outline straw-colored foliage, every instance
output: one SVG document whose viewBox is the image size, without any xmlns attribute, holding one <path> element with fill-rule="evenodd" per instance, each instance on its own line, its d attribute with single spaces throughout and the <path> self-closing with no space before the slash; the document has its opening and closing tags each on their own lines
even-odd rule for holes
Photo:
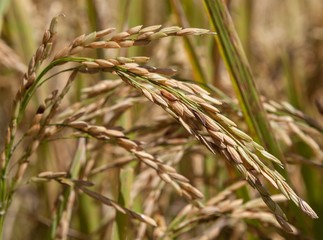
<svg viewBox="0 0 323 240">
<path fill-rule="evenodd" d="M 49 10 L 40 2 L 12 0 L 0 3 L 0 32 L 4 38 L 0 42 L 0 128 L 0 164 L 1 168 L 0 191 L 0 228 L 3 239 L 185 239 L 314 238 L 320 236 L 322 230 L 318 227 L 321 221 L 323 194 L 319 191 L 323 165 L 321 112 L 322 104 L 314 88 L 303 98 L 301 89 L 307 74 L 301 75 L 295 63 L 287 53 L 264 60 L 261 44 L 268 47 L 259 36 L 259 26 L 254 30 L 249 25 L 257 25 L 260 11 L 265 11 L 256 1 L 234 1 L 230 4 L 220 1 L 204 0 L 204 6 L 196 1 L 141 1 L 137 4 L 131 1 L 78 1 L 59 1 L 50 4 Z M 277 64 L 277 57 L 283 62 L 284 71 L 278 70 L 279 80 L 267 70 Z M 307 43 L 318 61 L 323 59 L 321 46 Z M 311 30 L 315 40 L 322 43 L 321 25 Z M 245 21 L 247 26 L 236 25 L 242 41 L 235 34 L 233 21 Z M 314 60 L 305 72 L 315 77 L 313 68 L 318 65 Z M 268 85 L 277 84 L 280 90 L 276 94 L 272 86 L 264 88 L 261 81 Z M 224 61 L 236 91 L 230 85 L 223 63 Z M 312 0 L 311 4 L 323 8 L 318 1 Z M 284 77 L 287 81 L 286 88 L 282 87 Z M 279 93 L 289 92 L 289 98 Z M 231 38 L 225 39 L 226 29 Z M 314 99 L 317 107 L 309 103 Z M 251 72 L 244 75 L 244 68 Z M 316 74 L 323 74 L 318 68 Z M 60 13 L 64 8 L 66 15 Z M 17 26 L 24 28 L 19 32 Z M 255 76 L 250 73 L 255 69 Z"/>
</svg>

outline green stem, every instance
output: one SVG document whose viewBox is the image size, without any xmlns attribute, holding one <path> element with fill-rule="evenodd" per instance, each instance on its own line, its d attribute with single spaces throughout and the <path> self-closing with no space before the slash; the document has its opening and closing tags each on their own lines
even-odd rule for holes
<svg viewBox="0 0 323 240">
<path fill-rule="evenodd" d="M 192 66 L 194 76 L 197 82 L 202 83 L 207 83 L 207 79 L 203 69 L 197 53 L 193 44 L 190 38 L 184 37 L 186 38 L 183 38 L 185 49 Z M 178 23 L 185 28 L 189 28 L 189 24 L 185 16 L 184 11 L 182 6 L 178 0 L 171 0 L 170 2 Z"/>
<path fill-rule="evenodd" d="M 21 102 L 17 107 L 13 116 L 11 125 L 12 129 L 10 140 L 5 149 L 5 159 L 3 167 L 1 168 L 0 191 L 0 235 L 1 237 L 4 220 L 6 213 L 11 201 L 12 195 L 14 191 L 16 184 L 15 180 L 12 181 L 9 188 L 8 188 L 7 184 L 8 166 L 12 157 L 13 152 L 15 148 L 14 144 L 15 140 L 15 135 L 16 127 L 21 121 L 24 115 L 27 106 L 31 98 L 34 94 L 36 90 L 44 81 L 41 80 L 47 72 L 56 66 L 70 61 L 77 62 L 88 61 L 88 58 L 73 58 L 67 57 L 65 58 L 57 59 L 49 64 L 39 75 L 36 79 L 34 84 L 27 90 L 25 95 Z M 23 155 L 22 158 L 27 158 L 31 154 L 31 150 L 27 150 Z"/>
<path fill-rule="evenodd" d="M 50 235 L 51 239 L 55 239 L 55 238 L 61 218 L 63 213 L 66 209 L 71 192 L 75 190 L 70 187 L 72 186 L 69 186 L 64 188 L 62 195 L 62 199 L 58 204 L 58 206 L 53 218 L 53 222 L 52 220 Z M 76 149 L 75 155 L 71 164 L 70 170 L 69 173 L 71 179 L 76 179 L 78 178 L 81 167 L 85 159 L 84 144 L 85 139 L 80 139 L 78 145 Z"/>
<path fill-rule="evenodd" d="M 71 57 L 65 57 L 53 61 L 39 74 L 35 81 L 35 84 L 34 84 L 27 90 L 25 98 L 23 99 L 19 110 L 19 114 L 17 119 L 17 123 L 21 123 L 20 122 L 24 114 L 26 107 L 28 104 L 31 98 L 35 92 L 38 87 L 43 83 L 40 81 L 46 73 L 47 73 L 53 68 L 56 66 L 61 65 L 68 62 L 78 62 L 89 61 L 93 60 L 91 58 Z"/>
<path fill-rule="evenodd" d="M 230 14 L 229 14 L 225 4 L 222 0 L 204 0 L 205 7 L 210 17 L 210 20 L 218 35 L 216 39 L 218 45 L 223 59 L 230 74 L 234 88 L 246 120 L 253 136 L 274 155 L 280 159 L 281 159 L 286 167 L 284 157 L 273 135 L 265 112 L 262 106 L 258 92 L 256 88 L 250 66 L 244 52 L 234 27 Z M 274 167 L 286 178 L 286 174 L 277 166 Z"/>
</svg>

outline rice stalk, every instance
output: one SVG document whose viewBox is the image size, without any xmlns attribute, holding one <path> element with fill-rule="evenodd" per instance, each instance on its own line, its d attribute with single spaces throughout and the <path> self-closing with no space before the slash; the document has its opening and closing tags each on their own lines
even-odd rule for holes
<svg viewBox="0 0 323 240">
<path fill-rule="evenodd" d="M 261 162 L 259 158 L 246 147 L 246 143 L 251 143 L 255 151 L 258 151 L 264 158 L 281 165 L 280 161 L 267 152 L 247 135 L 236 128 L 236 124 L 222 115 L 218 109 L 205 101 L 203 98 L 199 98 L 198 105 L 196 102 L 196 97 L 194 97 L 195 102 L 185 96 L 184 94 L 173 88 L 174 82 L 167 83 L 167 78 L 160 76 L 157 78 L 154 72 L 152 80 L 148 77 L 134 76 L 130 69 L 129 73 L 124 73 L 122 68 L 119 72 L 120 77 L 141 91 L 149 99 L 162 107 L 182 124 L 186 130 L 194 136 L 200 141 L 213 153 L 219 153 L 233 165 L 242 174 L 252 187 L 256 188 L 262 197 L 264 201 L 273 212 L 279 222 L 286 231 L 293 231 L 288 226 L 285 216 L 279 206 L 271 199 L 269 194 L 256 176 L 243 165 L 251 166 L 253 170 L 261 174 L 285 195 L 289 199 L 290 199 L 303 211 L 313 218 L 317 218 L 315 212 L 301 199 L 296 194 L 288 185 L 283 177 L 277 172 L 271 169 Z M 206 91 L 193 85 L 190 90 L 184 85 L 187 92 L 186 94 L 193 93 L 197 94 L 209 100 L 209 98 Z M 154 85 L 160 91 L 151 91 L 137 80 Z M 204 126 L 208 135 L 201 134 L 200 132 Z M 180 88 L 181 83 L 177 83 L 176 87 Z M 217 104 L 219 104 L 217 100 L 213 99 Z M 214 120 L 209 116 L 213 116 Z"/>
<path fill-rule="evenodd" d="M 206 74 L 205 74 L 198 57 L 198 55 L 193 45 L 192 41 L 188 38 L 184 38 L 183 40 L 184 42 L 186 51 L 192 66 L 194 72 L 193 72 L 197 82 L 204 83 L 208 82 L 207 81 Z M 187 28 L 189 25 L 187 19 L 186 19 L 184 14 L 183 9 L 179 1 L 175 0 L 171 0 L 170 2 L 174 12 L 175 12 L 177 18 L 177 22 L 182 26 Z"/>
<path fill-rule="evenodd" d="M 232 82 L 247 123 L 254 136 L 257 136 L 257 140 L 276 156 L 283 161 L 285 160 L 277 143 L 271 133 L 269 124 L 267 118 L 260 101 L 260 98 L 256 89 L 251 70 L 248 62 L 236 32 L 230 15 L 223 0 L 219 1 L 205 0 L 204 2 L 207 11 L 210 17 L 210 21 L 217 32 L 219 36 L 216 40 L 231 77 Z M 281 174 L 285 174 L 282 171 Z M 278 171 L 281 171 L 277 168 Z"/>
<path fill-rule="evenodd" d="M 142 103 L 145 98 L 171 116 L 174 120 L 162 120 L 163 127 L 180 126 L 213 154 L 218 154 L 234 167 L 251 186 L 256 189 L 283 229 L 289 232 L 294 231 L 282 210 L 261 182 L 260 177 L 264 177 L 288 199 L 293 201 L 301 210 L 313 218 L 317 218 L 316 214 L 306 202 L 299 197 L 287 183 L 283 176 L 269 166 L 273 162 L 283 168 L 281 161 L 267 151 L 242 130 L 238 124 L 224 114 L 221 110 L 222 101 L 214 97 L 207 91 L 195 83 L 179 81 L 172 77 L 177 73 L 172 69 L 148 66 L 148 58 L 144 56 L 110 58 L 106 59 L 74 56 L 82 53 L 86 49 L 103 49 L 107 50 L 146 45 L 158 38 L 210 34 L 208 30 L 196 28 L 164 27 L 157 25 L 145 27 L 140 25 L 119 33 L 114 33 L 114 28 L 108 28 L 104 30 L 81 35 L 57 53 L 53 53 L 53 59 L 43 69 L 39 70 L 42 63 L 48 56 L 56 33 L 55 28 L 56 17 L 50 27 L 45 33 L 41 44 L 32 58 L 23 79 L 23 83 L 17 94 L 13 105 L 14 113 L 9 127 L 5 150 L 2 156 L 1 202 L 6 204 L 2 206 L 1 224 L 17 188 L 21 186 L 26 172 L 29 168 L 32 154 L 36 152 L 42 142 L 65 138 L 76 138 L 81 145 L 74 153 L 74 159 L 68 171 L 55 173 L 50 171 L 38 175 L 32 182 L 54 180 L 65 186 L 62 195 L 62 202 L 57 204 L 51 225 L 51 238 L 58 236 L 66 239 L 68 235 L 73 204 L 78 194 L 84 194 L 104 204 L 129 217 L 154 226 L 158 226 L 152 215 L 155 201 L 160 197 L 165 185 L 171 185 L 176 192 L 196 208 L 198 212 L 194 219 L 181 223 L 179 230 L 191 228 L 194 224 L 208 219 L 208 211 L 214 211 L 202 202 L 204 195 L 190 183 L 189 179 L 178 172 L 171 162 L 166 162 L 156 153 L 151 152 L 146 145 L 136 139 L 136 135 L 130 135 L 135 128 L 127 132 L 118 126 L 118 120 L 122 114 L 136 103 Z M 91 184 L 87 179 L 105 170 L 126 165 L 135 159 L 145 170 L 142 176 L 148 184 L 151 176 L 153 181 L 148 185 L 152 190 L 145 202 L 147 207 L 142 215 L 125 206 L 121 205 L 115 200 L 89 188 Z M 22 137 L 18 138 L 17 129 L 21 124 L 30 101 L 38 89 L 53 77 L 46 75 L 58 66 L 65 68 L 57 73 L 71 72 L 66 84 L 60 92 L 54 90 L 38 108 Z M 65 109 L 60 109 L 62 102 L 77 79 L 78 74 L 93 74 L 102 72 L 117 76 L 119 80 L 105 80 L 91 87 L 84 88 L 79 101 Z M 94 168 L 95 154 L 112 145 L 111 156 L 132 156 L 118 159 L 107 164 Z M 17 167 L 12 169 L 14 176 L 10 184 L 6 181 L 14 154 L 25 141 L 24 153 L 18 157 Z M 249 217 L 274 224 L 273 218 L 261 212 L 253 215 L 246 210 L 235 218 L 245 218 Z M 189 144 L 189 140 L 183 137 L 166 140 L 162 138 L 153 144 L 164 143 L 171 145 Z M 293 125 L 288 126 L 314 149 L 319 150 L 313 142 Z M 118 101 L 109 101 L 116 92 L 133 94 Z M 159 217 L 160 225 L 155 232 L 156 236 L 162 236 L 165 230 L 163 217 Z M 242 206 L 241 200 L 224 202 L 222 207 L 229 206 L 233 209 L 238 206 Z M 146 225 L 141 225 L 136 237 L 142 238 L 146 232 Z M 108 117 L 103 123 L 96 120 L 103 116 Z M 135 182 L 133 186 L 138 196 L 139 188 Z M 65 67 L 65 63 L 71 63 L 73 67 Z M 181 151 L 185 151 L 185 145 L 180 147 Z M 134 196 L 126 196 L 129 201 Z M 135 94 L 131 89 L 137 90 Z M 105 106 L 107 102 L 112 105 Z M 158 123 L 153 127 L 158 128 Z"/>
</svg>

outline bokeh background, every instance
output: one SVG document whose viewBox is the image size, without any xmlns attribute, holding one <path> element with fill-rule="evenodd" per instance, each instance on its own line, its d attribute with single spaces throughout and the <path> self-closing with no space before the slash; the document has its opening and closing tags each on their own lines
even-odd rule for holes
<svg viewBox="0 0 323 240">
<path fill-rule="evenodd" d="M 322 125 L 323 102 L 323 0 L 295 0 L 291 1 L 269 0 L 231 0 L 226 3 L 252 70 L 255 83 L 259 92 L 264 98 L 278 102 L 286 101 Z M 31 0 L 0 0 L 0 136 L 4 136 L 7 125 L 11 115 L 11 101 L 20 84 L 22 74 L 26 71 L 29 60 L 41 42 L 42 35 L 53 17 L 62 13 L 66 16 L 59 19 L 54 51 L 59 49 L 79 35 L 114 26 L 119 31 L 138 25 L 153 25 L 193 27 L 213 29 L 202 0 L 55 0 L 51 1 Z M 237 103 L 230 78 L 213 37 L 188 38 L 193 47 L 198 66 L 193 66 L 189 53 L 190 48 L 185 40 L 177 38 L 165 38 L 146 47 L 140 47 L 115 51 L 88 51 L 88 56 L 105 58 L 142 55 L 151 57 L 150 64 L 154 66 L 175 68 L 178 72 L 176 78 L 212 85 L 225 94 L 233 103 Z M 47 185 L 26 185 L 19 190 L 6 223 L 6 239 L 47 239 L 52 213 L 61 189 L 55 182 Z M 319 216 L 323 218 L 323 194 L 321 190 L 323 159 L 314 154 L 311 148 L 307 146 L 299 136 L 289 135 L 292 142 L 282 141 L 284 134 L 277 134 L 285 156 L 290 161 L 287 168 L 294 189 L 317 211 Z M 252 220 L 233 221 L 222 227 L 216 238 L 221 239 L 283 239 L 287 238 L 304 239 L 320 239 L 323 232 L 323 220 L 312 220 L 296 212 L 285 203 L 290 222 L 301 230 L 297 235 L 288 235 L 272 226 L 266 229 L 260 224 Z M 179 172 L 190 178 L 195 185 L 205 190 L 209 198 L 216 195 L 241 177 L 231 172 L 221 163 L 207 163 L 208 156 L 199 146 L 183 153 L 187 160 L 178 164 Z M 111 224 L 111 219 L 104 219 L 107 209 L 85 199 L 76 201 L 76 209 L 73 214 L 71 229 L 69 236 L 72 239 L 111 239 L 115 231 Z M 35 156 L 33 168 L 28 174 L 29 177 L 46 170 L 63 171 L 68 167 L 73 150 L 77 147 L 75 142 L 52 143 L 45 153 Z M 186 203 L 178 198 L 171 190 L 167 188 L 155 202 L 155 215 L 166 227 Z M 121 122 L 126 127 L 142 124 L 149 125 L 151 107 L 137 105 L 126 116 L 129 120 Z M 120 176 L 119 168 L 108 170 L 93 181 L 100 183 L 98 189 L 108 194 L 117 195 L 118 190 L 112 185 Z M 28 110 L 26 119 L 37 107 L 37 103 L 55 89 L 61 89 L 67 79 L 65 74 L 56 77 L 37 92 L 37 96 Z M 179 235 L 177 239 L 213 239 L 203 237 L 202 232 L 208 230 L 213 222 L 199 222 L 197 227 Z M 228 106 L 224 110 L 247 131 L 240 114 Z M 102 76 L 93 75 L 78 84 L 78 89 L 95 84 Z M 72 90 L 70 98 L 64 102 L 64 106 L 69 106 L 78 96 L 78 90 Z M 309 134 L 318 145 L 322 144 L 321 134 L 314 131 Z M 139 197 L 132 206 L 141 211 L 145 197 Z M 141 139 L 151 141 L 151 136 L 142 133 Z M 151 228 L 144 237 L 151 239 L 153 232 Z M 82 204 L 89 204 L 89 210 L 82 210 Z M 137 177 L 139 166 L 132 166 Z M 136 230 L 132 229 L 130 237 L 134 239 Z M 40 165 L 39 161 L 40 156 L 47 156 Z M 149 189 L 144 191 L 143 196 L 149 196 Z M 125 97 L 121 90 L 118 96 Z M 3 144 L 3 137 L 1 137 L 0 148 Z M 111 153 L 111 149 L 106 149 L 107 154 Z"/>
</svg>

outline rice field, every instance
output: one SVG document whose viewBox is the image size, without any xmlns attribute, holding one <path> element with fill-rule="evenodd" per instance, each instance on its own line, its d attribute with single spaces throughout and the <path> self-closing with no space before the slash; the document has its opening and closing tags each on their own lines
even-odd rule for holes
<svg viewBox="0 0 323 240">
<path fill-rule="evenodd" d="M 273 1 L 233 0 L 170 0 L 166 1 L 150 0 L 78 0 L 63 1 L 1 0 L 0 5 L 0 122 L 0 239 L 138 239 L 201 239 L 320 239 L 322 234 L 323 196 L 321 189 L 323 158 L 323 116 L 323 2 L 318 0 Z"/>
</svg>

